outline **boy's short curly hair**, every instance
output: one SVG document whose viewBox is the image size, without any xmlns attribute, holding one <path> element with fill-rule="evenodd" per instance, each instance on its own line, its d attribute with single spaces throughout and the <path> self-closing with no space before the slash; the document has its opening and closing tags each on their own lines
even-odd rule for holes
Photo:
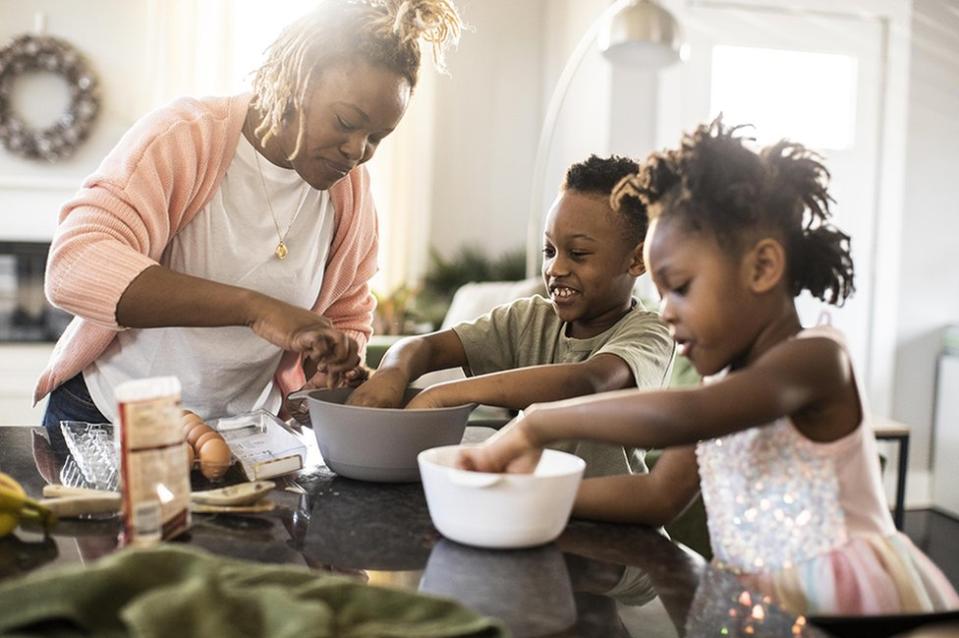
<svg viewBox="0 0 959 638">
<path fill-rule="evenodd" d="M 611 197 L 611 207 L 637 196 L 650 208 L 650 217 L 678 218 L 693 231 L 712 234 L 722 246 L 735 254 L 757 233 L 774 233 L 782 242 L 787 255 L 789 285 L 793 296 L 808 289 L 815 297 L 840 306 L 854 291 L 854 270 L 850 249 L 850 237 L 831 224 L 830 197 L 827 187 L 829 175 L 819 156 L 800 144 L 784 140 L 755 152 L 746 146 L 737 126 L 725 126 L 721 116 L 683 136 L 680 147 L 651 154 L 643 163 L 642 169 L 616 186 Z"/>
<path fill-rule="evenodd" d="M 593 194 L 605 197 L 610 197 L 614 189 L 621 180 L 629 175 L 634 174 L 639 170 L 639 164 L 630 158 L 614 155 L 605 159 L 593 154 L 587 160 L 574 164 L 568 168 L 563 185 L 563 190 L 571 190 L 586 194 Z M 648 225 L 646 207 L 638 197 L 626 195 L 619 203 L 618 212 L 623 215 L 629 232 L 628 239 L 631 243 L 639 243 L 644 239 Z"/>
</svg>

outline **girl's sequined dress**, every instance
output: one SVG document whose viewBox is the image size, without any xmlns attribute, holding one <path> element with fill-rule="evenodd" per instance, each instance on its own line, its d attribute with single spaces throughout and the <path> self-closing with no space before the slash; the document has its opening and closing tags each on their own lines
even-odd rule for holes
<svg viewBox="0 0 959 638">
<path fill-rule="evenodd" d="M 773 596 L 782 606 L 799 615 L 863 615 L 925 612 L 959 608 L 959 597 L 938 568 L 903 534 L 895 530 L 881 484 L 879 458 L 870 418 L 864 407 L 862 424 L 852 433 L 831 443 L 815 443 L 799 432 L 789 418 L 700 443 L 696 450 L 714 557 L 722 566 L 740 573 L 745 584 Z M 834 339 L 846 347 L 840 334 L 829 326 L 803 330 L 796 338 L 823 337 Z"/>
</svg>

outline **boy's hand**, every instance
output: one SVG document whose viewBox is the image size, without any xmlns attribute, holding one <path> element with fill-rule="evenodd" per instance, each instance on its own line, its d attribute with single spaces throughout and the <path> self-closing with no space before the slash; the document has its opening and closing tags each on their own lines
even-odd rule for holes
<svg viewBox="0 0 959 638">
<path fill-rule="evenodd" d="M 537 442 L 531 431 L 527 416 L 519 416 L 480 446 L 462 450 L 455 466 L 461 469 L 482 472 L 532 473 L 538 464 L 542 453 L 542 445 Z"/>
<path fill-rule="evenodd" d="M 410 401 L 405 407 L 405 409 L 435 409 L 449 406 L 453 404 L 443 399 L 443 393 L 438 386 L 433 386 L 423 390 L 414 397 Z"/>
<path fill-rule="evenodd" d="M 396 369 L 384 369 L 376 372 L 366 381 L 359 386 L 350 396 L 347 401 L 347 405 L 386 408 L 401 408 L 408 383 L 404 375 Z"/>
</svg>

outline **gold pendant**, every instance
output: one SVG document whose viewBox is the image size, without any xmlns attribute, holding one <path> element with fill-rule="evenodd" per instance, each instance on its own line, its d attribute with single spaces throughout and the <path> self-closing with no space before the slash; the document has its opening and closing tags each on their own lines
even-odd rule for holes
<svg viewBox="0 0 959 638">
<path fill-rule="evenodd" d="M 288 254 L 288 250 L 284 242 L 280 241 L 275 250 L 275 255 L 278 259 L 282 261 L 286 258 Z"/>
</svg>

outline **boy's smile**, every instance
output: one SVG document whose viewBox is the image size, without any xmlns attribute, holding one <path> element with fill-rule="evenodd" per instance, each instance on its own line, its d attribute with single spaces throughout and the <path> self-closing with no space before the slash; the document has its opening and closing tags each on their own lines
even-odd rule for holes
<svg viewBox="0 0 959 638">
<path fill-rule="evenodd" d="M 568 337 L 587 338 L 599 334 L 615 324 L 631 308 L 631 292 L 634 281 L 643 271 L 639 247 L 630 245 L 624 223 L 610 207 L 607 197 L 569 189 L 559 195 L 547 217 L 544 250 L 544 278 L 551 301 L 558 316 L 569 324 Z"/>
</svg>

